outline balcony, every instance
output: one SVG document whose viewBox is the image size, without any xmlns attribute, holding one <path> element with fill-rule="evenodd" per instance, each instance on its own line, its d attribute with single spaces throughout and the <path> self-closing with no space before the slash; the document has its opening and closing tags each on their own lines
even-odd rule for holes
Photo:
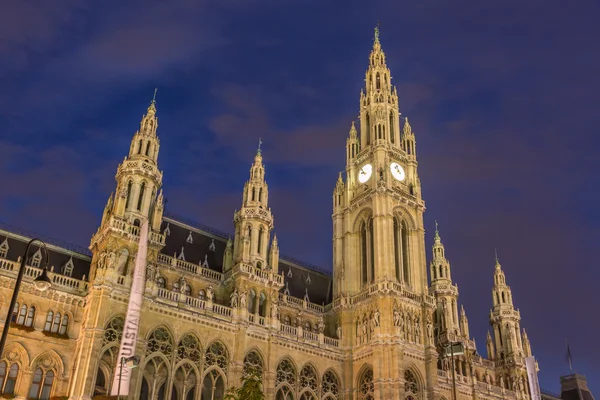
<svg viewBox="0 0 600 400">
<path fill-rule="evenodd" d="M 159 253 L 157 257 L 157 263 L 168 266 L 182 270 L 202 277 L 216 282 L 220 282 L 222 280 L 223 274 L 217 271 L 212 270 L 193 263 L 160 253 Z"/>
<path fill-rule="evenodd" d="M 112 216 L 109 221 L 108 225 L 109 229 L 118 233 L 132 241 L 139 241 L 140 227 L 136 226 L 129 222 L 129 221 Z M 165 246 L 165 235 L 158 232 L 150 231 L 149 234 L 149 242 L 156 245 L 161 246 Z"/>
<path fill-rule="evenodd" d="M 248 280 L 261 283 L 265 285 L 270 285 L 278 287 L 278 290 L 284 286 L 284 277 L 276 272 L 278 271 L 264 269 L 260 269 L 249 264 L 242 263 L 235 266 L 229 273 L 233 275 L 241 274 L 247 277 Z"/>
<path fill-rule="evenodd" d="M 52 282 L 51 290 L 62 291 L 79 295 L 85 295 L 88 289 L 88 282 L 52 272 L 48 270 L 48 276 Z M 2 274 L 16 279 L 20 265 L 20 261 L 13 261 L 5 259 L 0 259 L 0 270 Z M 24 281 L 30 283 L 42 273 L 42 269 L 33 266 L 25 265 L 25 269 L 23 277 Z"/>
</svg>

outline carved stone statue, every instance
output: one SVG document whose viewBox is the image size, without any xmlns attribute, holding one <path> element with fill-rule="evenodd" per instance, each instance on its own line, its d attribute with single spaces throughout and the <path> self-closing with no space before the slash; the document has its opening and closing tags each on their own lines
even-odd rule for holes
<svg viewBox="0 0 600 400">
<path fill-rule="evenodd" d="M 317 326 L 318 332 L 322 334 L 324 331 L 325 326 L 322 315 L 321 317 L 320 315 L 319 317 Z"/>
<path fill-rule="evenodd" d="M 277 302 L 275 301 L 273 301 L 271 307 L 271 317 L 274 318 L 279 319 L 279 307 Z"/>
<path fill-rule="evenodd" d="M 234 309 L 238 307 L 238 292 L 236 287 L 230 296 L 230 304 L 231 308 L 235 308 Z"/>
<path fill-rule="evenodd" d="M 115 252 L 109 252 L 107 256 L 106 267 L 111 269 L 115 267 L 116 261 L 116 256 Z"/>
<path fill-rule="evenodd" d="M 367 317 L 365 317 L 362 322 L 362 336 L 366 338 L 368 331 L 368 322 L 366 318 Z"/>
<path fill-rule="evenodd" d="M 247 307 L 247 293 L 244 289 L 244 291 L 242 291 L 239 298 L 240 300 L 240 307 L 243 308 Z"/>
<path fill-rule="evenodd" d="M 342 329 L 339 323 L 337 323 L 336 326 L 336 335 L 338 339 L 341 339 L 342 337 Z"/>
<path fill-rule="evenodd" d="M 300 310 L 298 310 L 295 320 L 295 325 L 296 327 L 300 327 L 302 324 L 302 311 Z"/>
<path fill-rule="evenodd" d="M 394 326 L 399 327 L 401 324 L 401 320 L 399 310 L 395 308 L 393 312 L 394 320 Z"/>
<path fill-rule="evenodd" d="M 421 334 L 420 320 L 418 316 L 416 316 L 414 323 L 414 327 L 415 341 L 420 342 Z"/>
<path fill-rule="evenodd" d="M 207 288 L 207 300 L 209 301 L 213 301 L 214 294 L 214 290 L 211 284 Z"/>
<path fill-rule="evenodd" d="M 430 317 L 428 317 L 427 320 L 427 325 L 426 327 L 427 331 L 427 335 L 430 340 L 433 339 L 433 325 Z"/>
<path fill-rule="evenodd" d="M 378 309 L 375 309 L 373 313 L 372 320 L 374 327 L 379 327 L 380 323 L 380 314 Z"/>
</svg>

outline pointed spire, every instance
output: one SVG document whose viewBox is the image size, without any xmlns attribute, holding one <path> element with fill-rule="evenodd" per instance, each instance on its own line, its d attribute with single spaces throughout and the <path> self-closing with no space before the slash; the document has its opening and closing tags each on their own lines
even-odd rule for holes
<svg viewBox="0 0 600 400">
<path fill-rule="evenodd" d="M 499 261 L 497 250 L 496 248 L 495 250 L 495 268 L 497 269 L 501 269 L 501 265 Z"/>
<path fill-rule="evenodd" d="M 492 342 L 492 338 L 489 329 L 487 332 L 487 336 L 486 341 L 488 342 Z"/>
<path fill-rule="evenodd" d="M 435 241 L 441 240 L 439 233 L 438 227 L 438 223 L 436 219 L 435 224 L 435 233 L 434 240 L 437 240 Z"/>
<path fill-rule="evenodd" d="M 405 120 L 403 128 L 403 131 L 404 135 L 409 135 L 412 133 L 412 129 L 410 124 L 409 123 L 408 117 L 405 117 L 404 120 Z"/>
<path fill-rule="evenodd" d="M 466 317 L 466 314 L 464 309 L 464 305 L 461 304 L 461 309 L 460 313 L 461 317 Z"/>
<path fill-rule="evenodd" d="M 261 153 L 261 149 L 262 141 L 260 137 L 259 138 L 258 144 L 257 155 L 260 155 Z"/>
<path fill-rule="evenodd" d="M 356 139 L 357 137 L 357 131 L 355 126 L 355 122 L 353 119 L 349 133 L 350 140 L 351 139 Z"/>
<path fill-rule="evenodd" d="M 380 46 L 379 35 L 379 20 L 378 23 L 374 30 L 374 47 L 376 46 Z"/>
</svg>

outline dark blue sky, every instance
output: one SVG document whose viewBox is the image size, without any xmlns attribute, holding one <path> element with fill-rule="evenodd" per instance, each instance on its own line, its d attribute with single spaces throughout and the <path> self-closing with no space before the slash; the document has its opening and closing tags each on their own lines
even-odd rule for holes
<svg viewBox="0 0 600 400">
<path fill-rule="evenodd" d="M 598 397 L 600 372 L 598 264 L 600 204 L 597 97 L 600 92 L 600 5 L 592 0 L 465 1 L 313 1 L 199 0 L 82 2 L 77 0 L 32 1 L 4 0 L 0 26 L 0 220 L 85 246 L 98 225 L 107 196 L 114 188 L 114 174 L 156 86 L 159 119 L 160 159 L 169 211 L 225 231 L 232 231 L 232 212 L 241 205 L 241 193 L 258 141 L 262 137 L 271 201 L 282 252 L 331 270 L 331 195 L 338 172 L 344 168 L 345 142 L 350 124 L 356 116 L 375 25 L 380 21 L 382 45 L 399 95 L 401 112 L 410 119 L 416 137 L 430 248 L 435 218 L 438 223 L 479 351 L 484 353 L 496 247 L 539 363 L 542 387 L 558 391 L 558 376 L 569 372 L 565 359 L 565 338 L 569 338 L 577 371 L 585 373 Z"/>
</svg>

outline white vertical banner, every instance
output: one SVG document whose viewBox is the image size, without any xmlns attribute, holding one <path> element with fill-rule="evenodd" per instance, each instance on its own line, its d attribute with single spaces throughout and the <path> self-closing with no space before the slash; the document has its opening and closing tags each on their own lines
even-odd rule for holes
<svg viewBox="0 0 600 400">
<path fill-rule="evenodd" d="M 139 331 L 139 327 L 145 282 L 148 242 L 149 220 L 145 219 L 140 228 L 140 235 L 137 254 L 134 269 L 130 297 L 123 330 L 122 339 L 119 352 L 112 386 L 111 395 L 115 396 L 122 395 L 128 395 L 131 377 L 131 369 L 121 363 L 123 359 L 134 356 L 137 339 Z"/>
<path fill-rule="evenodd" d="M 542 400 L 541 394 L 534 355 L 529 357 L 525 358 L 526 366 L 528 377 L 530 391 L 532 400 Z"/>
</svg>

